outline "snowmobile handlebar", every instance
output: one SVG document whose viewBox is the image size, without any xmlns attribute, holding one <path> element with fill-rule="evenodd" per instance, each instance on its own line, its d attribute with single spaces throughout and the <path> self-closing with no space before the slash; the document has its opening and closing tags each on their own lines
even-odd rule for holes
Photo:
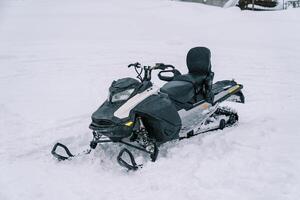
<svg viewBox="0 0 300 200">
<path fill-rule="evenodd" d="M 152 70 L 165 70 L 169 68 L 172 68 L 170 69 L 175 70 L 175 67 L 173 65 L 169 65 L 161 63 L 157 63 L 153 66 L 143 66 L 138 62 L 127 65 L 129 66 L 127 68 L 134 67 L 135 70 L 137 74 L 137 78 L 142 82 L 146 81 L 150 81 L 151 79 L 151 74 Z M 144 72 L 144 77 L 142 77 L 142 73 Z"/>
<path fill-rule="evenodd" d="M 133 67 L 137 68 L 141 68 L 141 64 L 138 62 L 134 63 L 132 63 L 128 65 L 128 68 Z"/>
<path fill-rule="evenodd" d="M 157 69 L 162 70 L 166 70 L 168 68 L 176 69 L 175 68 L 173 65 L 170 65 L 162 63 L 156 63 L 155 66 L 151 67 L 149 66 L 145 66 L 143 67 L 144 69 L 147 68 L 151 70 L 155 70 Z M 142 68 L 141 64 L 138 62 L 134 63 L 132 63 L 128 65 L 128 68 L 133 67 L 138 68 Z"/>
</svg>

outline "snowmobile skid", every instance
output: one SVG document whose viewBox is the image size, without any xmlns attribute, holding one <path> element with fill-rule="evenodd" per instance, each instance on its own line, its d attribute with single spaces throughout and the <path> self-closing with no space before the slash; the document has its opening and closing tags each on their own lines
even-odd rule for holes
<svg viewBox="0 0 300 200">
<path fill-rule="evenodd" d="M 93 132 L 93 139 L 90 143 L 90 148 L 83 152 L 74 156 L 65 145 L 58 143 L 54 146 L 51 152 L 53 156 L 60 160 L 64 160 L 81 155 L 88 154 L 100 144 L 107 143 L 118 143 L 138 150 L 147 153 L 153 162 L 157 159 L 160 145 L 169 141 L 177 139 L 180 140 L 188 138 L 204 133 L 235 125 L 238 120 L 238 114 L 229 108 L 219 106 L 224 101 L 233 101 L 239 103 L 244 103 L 244 96 L 241 91 L 243 86 L 232 80 L 219 81 L 213 84 L 214 73 L 211 71 L 210 50 L 204 47 L 195 47 L 188 52 L 187 59 L 187 64 L 189 73 L 182 75 L 174 66 L 159 63 L 152 67 L 148 66 L 143 67 L 138 63 L 131 64 L 127 67 L 134 67 L 138 80 L 131 78 L 123 78 L 113 82 L 109 89 L 109 98 L 92 114 L 92 122 L 89 127 Z M 132 153 L 127 148 L 123 148 L 117 157 L 118 163 L 129 170 L 136 170 L 143 165 L 137 164 Z M 158 74 L 159 79 L 168 82 L 160 88 L 151 83 L 151 75 L 153 70 L 161 70 Z M 59 154 L 57 151 L 58 147 L 65 151 L 64 155 Z"/>
</svg>

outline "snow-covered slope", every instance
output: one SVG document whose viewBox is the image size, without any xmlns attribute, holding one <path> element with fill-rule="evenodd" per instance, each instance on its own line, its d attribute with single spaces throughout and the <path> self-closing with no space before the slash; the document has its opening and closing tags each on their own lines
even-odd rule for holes
<svg viewBox="0 0 300 200">
<path fill-rule="evenodd" d="M 300 12 L 296 9 L 274 12 L 241 12 L 238 8 L 223 9 L 196 4 L 162 0 L 23 0 L 0 0 L 0 169 L 0 200 L 67 199 L 77 200 L 88 199 L 167 199 L 286 200 L 296 200 L 300 195 L 300 146 L 299 112 L 300 42 L 299 32 Z M 119 146 L 103 146 L 89 156 L 78 158 L 70 162 L 57 163 L 50 154 L 51 147 L 56 141 L 61 141 L 70 146 L 73 152 L 79 151 L 85 148 L 91 138 L 91 134 L 88 128 L 91 114 L 107 96 L 107 90 L 111 80 L 135 74 L 125 66 L 129 63 L 139 61 L 150 66 L 156 62 L 172 63 L 186 73 L 185 56 L 188 50 L 195 46 L 208 46 L 213 52 L 213 70 L 216 74 L 215 80 L 235 78 L 239 82 L 243 83 L 247 103 L 243 105 L 231 104 L 239 112 L 240 122 L 238 127 L 228 129 L 204 135 L 180 142 L 172 142 L 163 146 L 157 162 L 152 164 L 141 153 L 137 160 L 146 163 L 143 169 L 134 173 L 129 173 L 119 167 L 115 161 Z"/>
</svg>

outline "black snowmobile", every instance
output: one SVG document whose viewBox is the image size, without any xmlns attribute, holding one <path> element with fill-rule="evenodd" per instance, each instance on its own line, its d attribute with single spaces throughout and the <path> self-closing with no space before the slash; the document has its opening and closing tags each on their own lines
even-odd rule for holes
<svg viewBox="0 0 300 200">
<path fill-rule="evenodd" d="M 111 142 L 118 143 L 137 149 L 149 154 L 153 163 L 157 158 L 160 145 L 171 140 L 188 138 L 206 132 L 224 128 L 233 125 L 238 121 L 238 117 L 237 113 L 226 107 L 220 107 L 219 104 L 226 100 L 244 103 L 244 96 L 241 90 L 244 87 L 233 80 L 227 80 L 219 81 L 213 84 L 214 73 L 211 70 L 211 53 L 209 49 L 204 47 L 195 47 L 188 52 L 186 61 L 188 69 L 188 74 L 181 74 L 174 66 L 158 63 L 154 67 L 146 66 L 142 66 L 138 63 L 128 65 L 136 70 L 138 80 L 131 78 L 123 78 L 116 81 L 113 81 L 109 89 L 109 97 L 92 115 L 92 121 L 89 127 L 93 132 L 93 139 L 90 143 L 90 148 L 84 153 L 90 153 L 98 144 Z M 136 170 L 140 166 L 136 164 L 133 154 L 127 148 L 123 148 L 118 155 L 117 160 L 120 165 L 130 170 Z M 51 153 L 59 160 L 64 160 L 74 156 L 64 144 L 57 143 L 53 148 Z M 168 82 L 160 88 L 151 83 L 151 75 L 153 70 L 160 70 L 158 74 L 159 79 Z M 66 155 L 61 155 L 57 153 L 58 146 L 66 151 Z M 125 161 L 123 153 L 127 154 L 129 160 Z"/>
</svg>

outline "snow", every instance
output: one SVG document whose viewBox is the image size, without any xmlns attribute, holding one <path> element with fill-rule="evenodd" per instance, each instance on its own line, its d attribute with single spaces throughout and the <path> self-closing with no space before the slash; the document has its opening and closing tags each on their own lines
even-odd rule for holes
<svg viewBox="0 0 300 200">
<path fill-rule="evenodd" d="M 239 0 L 228 0 L 223 7 L 223 8 L 227 8 L 235 6 L 238 4 Z"/>
<path fill-rule="evenodd" d="M 264 12 L 241 11 L 237 8 L 224 9 L 197 4 L 163 0 L 88 0 L 1 0 L 0 5 L 0 200 L 67 199 L 77 200 L 88 199 L 156 199 L 281 200 L 296 200 L 300 195 L 300 186 L 299 107 L 300 43 L 299 30 L 300 12 L 296 9 L 282 11 Z M 107 90 L 112 80 L 122 77 L 134 76 L 134 72 L 127 68 L 127 64 L 138 61 L 149 66 L 159 62 L 174 64 L 181 72 L 186 72 L 185 57 L 188 50 L 195 46 L 208 46 L 211 50 L 215 80 L 229 79 L 233 78 L 244 85 L 246 104 L 228 104 L 239 112 L 240 120 L 238 127 L 226 129 L 179 142 L 173 141 L 162 146 L 157 162 L 153 163 L 142 153 L 134 152 L 138 156 L 137 161 L 146 163 L 144 168 L 136 172 L 127 172 L 116 163 L 116 157 L 120 147 L 116 145 L 105 145 L 86 157 L 80 157 L 71 161 L 61 162 L 55 161 L 50 154 L 51 147 L 59 140 L 70 147 L 72 152 L 78 152 L 86 148 L 92 135 L 88 128 L 91 113 L 107 98 Z"/>
</svg>

